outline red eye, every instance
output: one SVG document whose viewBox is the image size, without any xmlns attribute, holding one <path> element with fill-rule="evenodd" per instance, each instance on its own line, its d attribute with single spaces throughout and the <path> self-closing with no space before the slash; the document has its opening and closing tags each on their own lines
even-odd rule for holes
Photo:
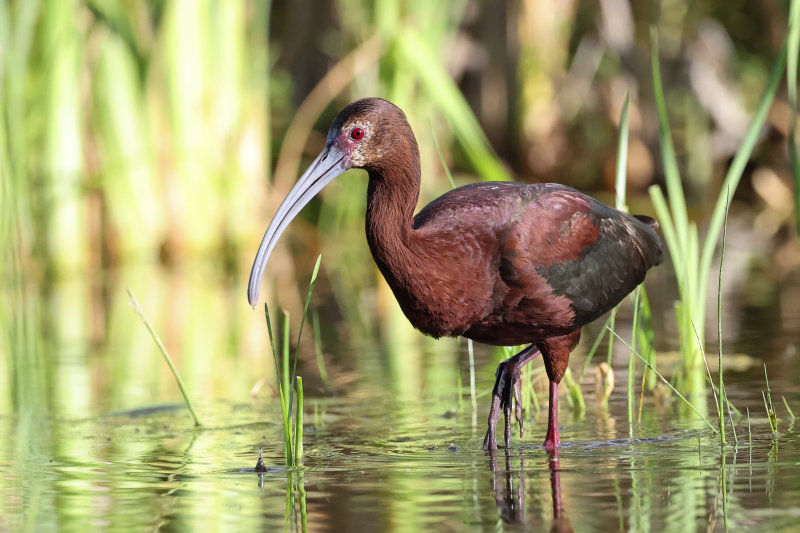
<svg viewBox="0 0 800 533">
<path fill-rule="evenodd" d="M 363 129 L 357 127 L 352 130 L 350 135 L 352 139 L 357 140 L 359 140 L 363 138 L 365 133 Z"/>
</svg>

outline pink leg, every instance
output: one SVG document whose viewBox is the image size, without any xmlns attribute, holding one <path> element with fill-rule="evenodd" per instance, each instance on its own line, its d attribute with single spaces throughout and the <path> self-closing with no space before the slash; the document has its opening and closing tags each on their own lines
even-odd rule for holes
<svg viewBox="0 0 800 533">
<path fill-rule="evenodd" d="M 544 444 L 545 450 L 554 451 L 560 446 L 560 440 L 558 426 L 558 383 L 551 381 L 550 384 L 548 421 L 548 427 Z"/>
<path fill-rule="evenodd" d="M 555 450 L 549 451 L 549 464 L 553 505 L 553 514 L 554 520 L 562 519 L 564 510 L 560 482 L 560 469 L 558 451 L 557 449 Z"/>
</svg>

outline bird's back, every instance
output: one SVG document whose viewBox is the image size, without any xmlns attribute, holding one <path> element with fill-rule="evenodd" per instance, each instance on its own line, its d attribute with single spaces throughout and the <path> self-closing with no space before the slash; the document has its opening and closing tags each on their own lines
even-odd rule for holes
<svg viewBox="0 0 800 533">
<path fill-rule="evenodd" d="M 556 184 L 523 184 L 508 182 L 486 182 L 458 188 L 445 194 L 423 209 L 414 219 L 414 228 L 432 233 L 492 234 L 493 246 L 481 246 L 488 255 L 483 259 L 494 279 L 486 289 L 488 304 L 480 318 L 465 326 L 464 335 L 489 344 L 519 344 L 548 336 L 564 334 L 594 320 L 615 306 L 644 279 L 647 270 L 661 262 L 661 242 L 654 229 L 657 225 L 652 218 L 623 213 L 571 188 Z"/>
</svg>

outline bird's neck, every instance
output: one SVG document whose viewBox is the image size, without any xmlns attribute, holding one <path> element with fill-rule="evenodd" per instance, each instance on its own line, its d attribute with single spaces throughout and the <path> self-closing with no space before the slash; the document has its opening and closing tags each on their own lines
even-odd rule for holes
<svg viewBox="0 0 800 533">
<path fill-rule="evenodd" d="M 413 164 L 401 164 L 387 165 L 382 171 L 374 170 L 370 171 L 366 216 L 365 220 L 367 240 L 376 263 L 395 292 L 402 287 L 408 287 L 408 282 L 414 271 L 413 264 L 415 260 L 413 217 L 420 190 L 420 171 L 418 155 L 412 154 L 408 160 Z"/>
</svg>

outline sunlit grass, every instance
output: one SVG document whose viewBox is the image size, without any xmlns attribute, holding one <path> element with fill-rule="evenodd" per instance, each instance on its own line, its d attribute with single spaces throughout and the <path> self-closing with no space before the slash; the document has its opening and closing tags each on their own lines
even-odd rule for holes
<svg viewBox="0 0 800 533">
<path fill-rule="evenodd" d="M 797 88 L 798 70 L 798 59 L 800 55 L 800 0 L 791 0 L 789 11 L 789 28 L 787 40 L 787 92 L 791 113 L 791 118 L 788 139 L 788 151 L 795 184 L 795 213 L 797 233 L 800 234 L 800 157 L 798 153 L 797 134 L 796 130 L 798 117 L 798 92 Z"/>
<path fill-rule="evenodd" d="M 310 279 L 297 339 L 294 354 L 290 359 L 290 322 L 288 312 L 283 311 L 283 327 L 280 345 L 280 357 L 276 348 L 278 342 L 274 334 L 268 306 L 266 302 L 264 306 L 265 316 L 270 344 L 272 348 L 273 358 L 275 365 L 282 411 L 284 454 L 286 465 L 292 467 L 301 466 L 303 462 L 303 407 L 304 403 L 302 378 L 296 375 L 300 341 L 310 302 L 319 271 L 322 257 L 320 254 L 317 259 Z M 289 364 L 292 358 L 294 363 Z"/>
<path fill-rule="evenodd" d="M 778 423 L 777 415 L 774 408 L 767 370 L 767 366 L 765 362 L 764 367 L 764 374 L 766 387 L 766 391 L 762 391 L 762 396 L 773 440 L 778 438 Z"/>
<path fill-rule="evenodd" d="M 706 416 L 697 409 L 690 400 L 685 397 L 680 391 L 653 367 L 650 365 L 651 364 L 628 343 L 608 326 L 606 326 L 609 332 L 627 347 L 630 351 L 633 354 L 641 360 L 649 370 L 653 371 L 658 378 L 674 393 L 682 400 L 684 404 L 688 407 L 715 433 L 719 430 L 708 420 Z"/>
<path fill-rule="evenodd" d="M 202 425 L 198 416 L 193 407 L 190 397 L 181 377 L 166 348 L 142 309 L 132 290 L 128 287 L 127 290 L 133 309 L 143 322 L 154 341 L 157 345 L 162 356 L 169 367 L 177 383 L 182 396 L 194 420 L 196 426 Z"/>
<path fill-rule="evenodd" d="M 314 342 L 315 356 L 318 371 L 322 384 L 325 389 L 329 389 L 329 380 L 322 349 L 322 343 L 318 311 L 315 308 L 312 312 L 312 325 Z"/>
<path fill-rule="evenodd" d="M 701 410 L 705 410 L 701 359 L 701 352 L 697 339 L 703 339 L 705 328 L 705 307 L 710 268 L 724 220 L 728 195 L 733 195 L 764 125 L 782 75 L 787 48 L 783 47 L 773 66 L 763 94 L 744 139 L 727 172 L 721 190 L 714 205 L 705 238 L 701 241 L 696 223 L 689 219 L 670 127 L 661 78 L 658 42 L 658 36 L 654 28 L 651 32 L 651 50 L 652 72 L 659 126 L 659 136 L 666 183 L 667 198 L 659 186 L 651 186 L 650 193 L 672 261 L 679 288 L 679 301 L 677 307 L 677 319 L 681 353 L 683 357 L 683 371 L 686 382 L 685 388 Z M 694 334 L 692 323 L 697 327 L 699 335 Z"/>
<path fill-rule="evenodd" d="M 719 403 L 717 407 L 720 432 L 721 445 L 725 445 L 726 441 L 725 432 L 724 409 L 727 404 L 727 396 L 724 381 L 723 352 L 722 321 L 722 278 L 726 244 L 729 208 L 730 200 L 728 195 L 726 201 L 724 221 L 721 240 L 717 292 L 717 326 L 718 348 L 718 383 Z M 731 425 L 736 439 L 735 428 L 731 417 Z"/>
<path fill-rule="evenodd" d="M 795 420 L 797 418 L 796 417 L 793 411 L 790 407 L 784 395 L 781 396 L 783 402 L 786 409 L 789 414 L 791 420 Z"/>
<path fill-rule="evenodd" d="M 651 323 L 641 319 L 643 306 L 642 302 L 646 302 L 646 292 L 643 286 L 639 285 L 634 290 L 630 297 L 633 308 L 631 331 L 631 340 L 629 348 L 626 391 L 629 435 L 634 436 L 634 418 L 640 419 L 643 403 L 643 395 L 647 377 L 652 374 L 655 368 L 655 355 L 652 349 L 651 341 L 653 337 Z M 628 209 L 626 198 L 629 132 L 629 111 L 630 95 L 627 94 L 621 110 L 615 174 L 615 208 L 626 213 Z M 645 358 L 647 365 L 642 375 L 642 392 L 640 396 L 639 413 L 638 417 L 634 417 L 635 401 L 636 359 L 634 355 L 637 345 L 637 341 L 642 341 L 641 345 L 646 348 Z M 607 320 L 606 328 L 601 329 L 601 334 L 593 346 L 592 353 L 596 350 L 603 333 L 614 329 L 616 317 L 617 306 L 611 312 Z M 613 348 L 613 336 L 609 336 L 609 347 L 607 364 L 611 365 L 611 352 Z M 606 395 L 603 401 L 607 401 Z"/>
</svg>

